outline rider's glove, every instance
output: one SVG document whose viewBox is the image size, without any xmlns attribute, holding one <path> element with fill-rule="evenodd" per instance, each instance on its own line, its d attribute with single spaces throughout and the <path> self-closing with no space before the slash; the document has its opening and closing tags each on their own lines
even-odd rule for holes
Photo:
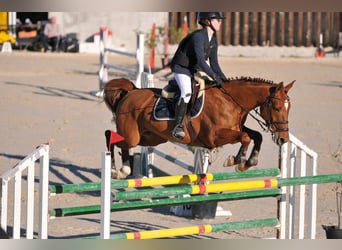
<svg viewBox="0 0 342 250">
<path fill-rule="evenodd" d="M 216 82 L 216 86 L 220 88 L 223 87 L 223 80 L 221 78 L 217 77 L 214 78 Z"/>
</svg>

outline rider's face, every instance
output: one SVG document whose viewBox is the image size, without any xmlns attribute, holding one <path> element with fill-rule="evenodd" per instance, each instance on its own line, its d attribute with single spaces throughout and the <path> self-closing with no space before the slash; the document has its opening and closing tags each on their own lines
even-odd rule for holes
<svg viewBox="0 0 342 250">
<path fill-rule="evenodd" d="M 221 23 L 222 23 L 222 19 L 212 19 L 211 21 L 213 28 L 217 31 L 221 30 L 220 29 Z"/>
</svg>

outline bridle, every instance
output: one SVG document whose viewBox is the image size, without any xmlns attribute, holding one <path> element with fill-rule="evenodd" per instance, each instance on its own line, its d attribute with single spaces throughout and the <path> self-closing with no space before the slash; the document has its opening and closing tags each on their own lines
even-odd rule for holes
<svg viewBox="0 0 342 250">
<path fill-rule="evenodd" d="M 268 119 L 264 121 L 267 123 L 265 125 L 272 134 L 276 132 L 285 132 L 289 131 L 288 127 L 284 128 L 279 128 L 278 125 L 287 125 L 289 120 L 275 121 L 272 119 L 272 110 L 277 109 L 273 107 L 273 103 L 272 100 L 275 99 L 285 103 L 284 104 L 284 105 L 288 105 L 289 103 L 289 97 L 285 100 L 282 99 L 274 96 L 274 94 L 269 95 L 266 100 L 261 106 L 260 104 L 260 111 L 259 116 L 263 107 L 267 106 L 268 112 Z"/>
<path fill-rule="evenodd" d="M 272 100 L 275 99 L 282 101 L 285 105 L 290 103 L 289 97 L 285 100 L 282 99 L 277 97 L 272 93 L 268 96 L 266 100 L 260 105 L 259 104 L 260 110 L 259 112 L 255 107 L 254 111 L 261 117 L 261 110 L 266 106 L 268 109 L 268 119 L 264 121 L 252 114 L 236 100 L 235 99 L 225 88 L 220 88 L 226 95 L 230 96 L 231 99 L 245 112 L 250 115 L 253 119 L 257 121 L 261 128 L 265 131 L 270 131 L 273 136 L 275 132 L 285 132 L 289 131 L 288 127 L 284 128 L 279 128 L 278 125 L 283 125 L 288 124 L 288 120 L 278 121 L 274 121 L 272 118 L 272 110 L 274 109 Z"/>
</svg>

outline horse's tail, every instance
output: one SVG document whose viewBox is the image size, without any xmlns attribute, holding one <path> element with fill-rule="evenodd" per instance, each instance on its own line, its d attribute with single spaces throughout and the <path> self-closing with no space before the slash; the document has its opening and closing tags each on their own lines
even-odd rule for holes
<svg viewBox="0 0 342 250">
<path fill-rule="evenodd" d="M 104 87 L 104 93 L 103 97 L 104 101 L 109 109 L 112 111 L 114 119 L 115 119 L 116 110 L 120 102 L 125 96 L 128 92 L 134 89 L 136 89 L 135 85 L 130 81 L 127 79 L 122 78 L 118 79 L 114 79 L 106 83 Z"/>
</svg>

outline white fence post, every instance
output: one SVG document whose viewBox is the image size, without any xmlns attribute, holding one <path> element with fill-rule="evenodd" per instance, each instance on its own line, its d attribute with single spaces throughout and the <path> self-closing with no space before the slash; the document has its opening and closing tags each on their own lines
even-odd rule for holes
<svg viewBox="0 0 342 250">
<path fill-rule="evenodd" d="M 136 54 L 137 64 L 137 75 L 136 82 L 135 84 L 137 88 L 141 88 L 142 85 L 141 80 L 141 75 L 144 71 L 144 42 L 145 44 L 144 36 L 143 34 L 139 34 L 137 37 L 137 50 Z"/>
<path fill-rule="evenodd" d="M 28 214 L 33 214 L 34 212 L 34 178 L 35 170 L 33 166 L 29 166 L 27 176 L 27 208 Z M 27 227 L 26 238 L 29 239 L 33 239 L 33 232 L 34 218 L 31 216 L 27 216 L 27 221 L 26 223 Z M 34 165 L 34 161 L 29 164 Z"/>
<path fill-rule="evenodd" d="M 111 153 L 106 151 L 107 152 L 102 152 L 102 164 L 101 179 L 102 183 L 101 188 L 101 230 L 100 237 L 103 239 L 109 239 L 110 237 L 110 226 L 111 218 L 110 220 L 111 210 Z"/>
<path fill-rule="evenodd" d="M 286 237 L 286 211 L 287 205 L 286 207 L 287 199 L 286 201 L 287 197 L 286 195 L 287 191 L 287 187 L 285 186 L 280 187 L 281 192 L 281 196 L 279 201 L 278 202 L 278 218 L 280 223 L 280 227 L 278 233 L 279 233 L 278 238 L 281 239 L 285 239 Z M 287 178 L 287 160 L 288 150 L 287 145 L 288 144 L 284 145 L 280 148 L 280 156 L 279 154 L 281 167 L 280 166 L 281 172 L 281 178 Z"/>
<path fill-rule="evenodd" d="M 44 145 L 48 147 L 44 147 L 45 151 L 46 151 L 42 156 L 40 159 L 40 167 L 39 188 L 39 198 L 40 196 L 39 205 L 39 216 L 40 214 L 39 223 L 39 238 L 42 239 L 47 239 L 48 237 L 48 223 L 49 213 L 48 209 L 49 189 L 49 166 L 50 162 L 49 153 L 49 149 L 48 145 Z"/>
<path fill-rule="evenodd" d="M 100 67 L 98 72 L 99 80 L 99 90 L 95 94 L 96 96 L 101 97 L 103 96 L 103 90 L 104 86 L 108 81 L 108 68 L 112 68 L 132 74 L 136 74 L 136 81 L 135 83 L 136 87 L 141 88 L 141 75 L 144 71 L 144 47 L 145 45 L 144 34 L 137 34 L 137 48 L 135 53 L 131 53 L 106 47 L 107 46 L 108 30 L 104 30 L 103 28 L 100 28 L 100 40 L 99 44 L 100 48 Z M 134 69 L 123 66 L 108 63 L 108 52 L 135 58 L 137 62 L 136 68 Z"/>
<path fill-rule="evenodd" d="M 49 145 L 44 144 L 40 146 L 11 169 L 6 172 L 0 177 L 1 187 L 1 209 L 0 207 L 1 215 L 1 226 L 7 233 L 9 204 L 8 205 L 9 187 L 9 183 L 14 180 L 14 186 L 13 199 L 13 232 L 12 239 L 21 239 L 21 217 L 24 213 L 22 210 L 22 182 L 23 172 L 27 170 L 27 191 L 26 224 L 26 239 L 33 239 L 34 221 L 34 187 L 35 183 L 34 178 L 34 174 L 35 162 L 39 160 L 40 162 L 39 189 L 39 207 L 38 230 L 38 237 L 41 239 L 47 239 L 48 219 L 48 194 L 49 172 Z"/>
<path fill-rule="evenodd" d="M 108 70 L 106 66 L 105 66 L 107 63 L 107 54 L 105 50 L 106 46 L 107 38 L 107 30 L 105 33 L 104 31 L 101 27 L 100 29 L 100 39 L 99 43 L 100 49 L 100 68 L 98 72 L 99 78 L 99 92 L 101 92 L 102 91 L 105 84 L 108 80 Z"/>
<path fill-rule="evenodd" d="M 289 187 L 289 192 L 285 189 L 281 188 L 282 192 L 279 210 L 280 208 L 280 238 L 285 239 L 287 233 L 288 235 L 288 239 L 305 239 L 303 238 L 311 239 L 315 239 L 316 235 L 316 222 L 317 200 L 317 184 L 308 185 L 308 201 L 306 204 L 306 185 L 299 185 L 299 196 L 297 199 L 294 185 Z M 281 178 L 304 176 L 313 176 L 317 175 L 317 153 L 310 149 L 294 136 L 290 132 L 290 139 L 288 143 L 284 144 L 281 148 Z M 297 163 L 300 163 L 300 169 L 297 168 Z M 308 156 L 310 159 L 310 166 L 307 160 Z M 288 158 L 290 163 L 289 168 L 287 165 Z M 298 216 L 295 215 L 298 208 Z M 288 154 L 288 147 L 290 147 L 290 151 Z M 295 234 L 295 230 L 297 230 L 297 235 Z M 285 232 L 288 227 L 288 232 Z M 299 161 L 296 160 L 300 157 Z"/>
</svg>

